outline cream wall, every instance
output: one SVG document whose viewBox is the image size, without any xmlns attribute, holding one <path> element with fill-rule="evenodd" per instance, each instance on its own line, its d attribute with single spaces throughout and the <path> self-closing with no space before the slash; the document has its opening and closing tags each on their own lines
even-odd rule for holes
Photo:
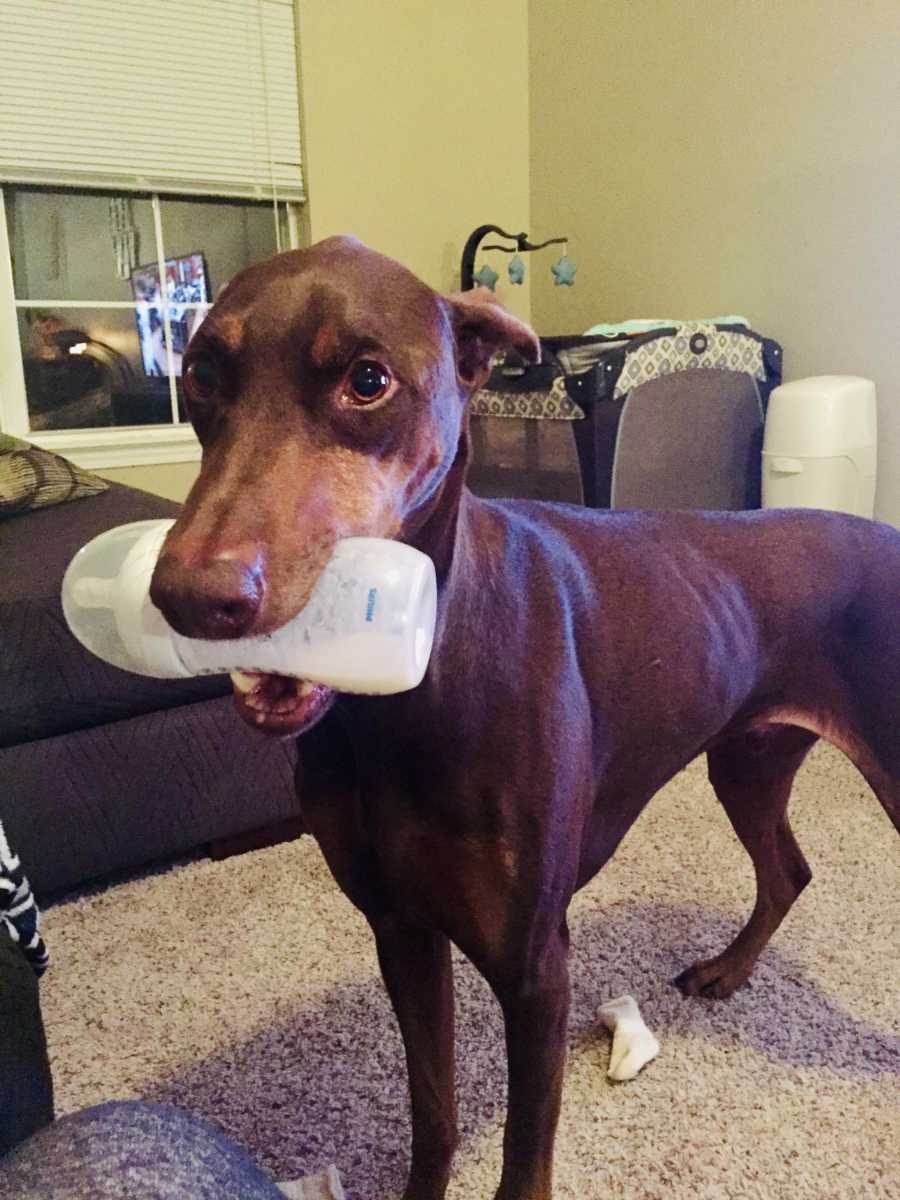
<svg viewBox="0 0 900 1200">
<path fill-rule="evenodd" d="M 301 84 L 304 100 L 304 159 L 309 201 L 305 215 L 306 232 L 311 241 L 336 233 L 352 233 L 380 251 L 399 259 L 435 288 L 447 292 L 459 286 L 459 261 L 467 235 L 483 222 L 530 233 L 527 0 L 497 0 L 489 6 L 473 0 L 459 0 L 449 5 L 424 3 L 419 0 L 301 0 L 298 4 Z M 196 463 L 106 471 L 108 477 L 182 500 L 196 474 Z M 530 311 L 530 271 L 523 286 L 498 283 L 498 293 L 513 311 L 526 318 Z M 506 257 L 491 255 L 495 269 L 505 272 Z"/>
<path fill-rule="evenodd" d="M 532 217 L 535 226 L 565 224 L 580 268 L 576 286 L 567 297 L 539 282 L 533 294 L 533 313 L 540 332 L 576 332 L 599 320 L 742 311 L 758 329 L 784 343 L 786 378 L 825 373 L 861 374 L 875 379 L 880 399 L 878 515 L 900 526 L 900 301 L 897 282 L 900 236 L 900 5 L 894 0 L 742 0 L 569 0 L 563 7 L 545 0 L 530 0 Z"/>
<path fill-rule="evenodd" d="M 527 0 L 457 0 L 447 5 L 420 0 L 298 0 L 303 108 L 311 240 L 337 233 L 353 233 L 373 247 L 402 261 L 433 287 L 445 291 L 457 288 L 460 255 L 469 232 L 485 222 L 531 232 L 529 198 L 528 50 Z M 528 275 L 524 286 L 498 285 L 498 292 L 521 317 L 529 314 Z M 494 269 L 505 270 L 506 260 L 496 255 Z"/>
<path fill-rule="evenodd" d="M 96 473 L 108 479 L 176 501 L 183 502 L 187 495 L 199 471 L 199 462 L 98 469 Z"/>
</svg>

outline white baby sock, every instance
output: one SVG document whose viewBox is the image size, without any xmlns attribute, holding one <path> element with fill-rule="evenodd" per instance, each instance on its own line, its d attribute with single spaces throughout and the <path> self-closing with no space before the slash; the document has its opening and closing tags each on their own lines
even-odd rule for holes
<svg viewBox="0 0 900 1200">
<path fill-rule="evenodd" d="M 616 1081 L 632 1080 L 659 1052 L 660 1044 L 643 1021 L 636 1002 L 632 996 L 624 995 L 608 1001 L 599 1008 L 598 1014 L 602 1022 L 614 1035 L 607 1077 Z"/>
</svg>

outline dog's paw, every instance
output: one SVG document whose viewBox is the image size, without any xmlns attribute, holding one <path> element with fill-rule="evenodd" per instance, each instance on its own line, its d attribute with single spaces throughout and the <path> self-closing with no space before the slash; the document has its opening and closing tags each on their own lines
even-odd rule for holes
<svg viewBox="0 0 900 1200">
<path fill-rule="evenodd" d="M 697 962 L 679 974 L 672 982 L 685 996 L 697 996 L 709 999 L 724 999 L 729 997 L 749 980 L 750 970 L 740 963 L 730 963 L 725 958 L 717 958 L 706 961 Z"/>
</svg>

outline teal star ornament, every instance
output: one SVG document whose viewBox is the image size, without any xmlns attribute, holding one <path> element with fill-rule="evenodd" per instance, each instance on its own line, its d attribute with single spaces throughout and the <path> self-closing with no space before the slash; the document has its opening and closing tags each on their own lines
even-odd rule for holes
<svg viewBox="0 0 900 1200">
<path fill-rule="evenodd" d="M 508 273 L 511 283 L 518 285 L 523 283 L 525 272 L 525 263 L 517 253 L 510 262 L 508 266 Z"/>
<path fill-rule="evenodd" d="M 577 270 L 577 265 L 564 254 L 551 269 L 554 279 L 555 286 L 574 286 L 574 277 Z"/>
<path fill-rule="evenodd" d="M 493 270 L 489 264 L 485 263 L 478 272 L 473 274 L 473 280 L 482 286 L 494 291 L 499 277 L 498 273 Z"/>
</svg>

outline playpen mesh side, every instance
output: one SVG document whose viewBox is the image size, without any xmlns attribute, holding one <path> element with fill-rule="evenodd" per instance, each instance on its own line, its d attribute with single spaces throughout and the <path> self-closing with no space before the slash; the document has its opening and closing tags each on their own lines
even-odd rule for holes
<svg viewBox="0 0 900 1200">
<path fill-rule="evenodd" d="M 579 504 L 583 503 L 583 492 L 571 421 L 511 418 L 473 415 L 470 419 L 472 453 L 467 483 L 476 494 L 489 498 L 519 497 Z"/>
</svg>

